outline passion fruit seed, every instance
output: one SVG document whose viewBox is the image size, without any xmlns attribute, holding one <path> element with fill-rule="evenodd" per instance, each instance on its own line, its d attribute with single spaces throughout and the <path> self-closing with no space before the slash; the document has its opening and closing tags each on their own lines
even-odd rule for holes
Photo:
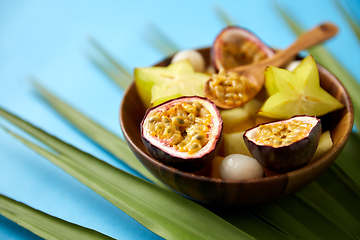
<svg viewBox="0 0 360 240">
<path fill-rule="evenodd" d="M 256 133 L 257 134 L 254 140 L 259 144 L 270 145 L 274 147 L 280 147 L 288 145 L 301 139 L 305 137 L 311 129 L 312 125 L 308 123 L 303 122 L 300 120 L 295 120 L 295 119 L 285 123 L 280 123 L 269 125 L 260 125 Z"/>
<path fill-rule="evenodd" d="M 221 61 L 225 69 L 228 69 L 247 64 L 259 62 L 261 60 L 267 57 L 265 53 L 253 42 L 245 39 L 240 39 L 236 41 L 224 42 L 221 48 Z"/>
<path fill-rule="evenodd" d="M 209 82 L 209 87 L 212 94 L 214 96 L 220 101 L 228 106 L 240 106 L 244 102 L 248 100 L 248 94 L 252 92 L 254 88 L 247 80 L 246 76 L 241 76 L 235 72 L 227 72 L 221 68 L 218 74 L 213 74 L 212 78 Z"/>
<path fill-rule="evenodd" d="M 209 132 L 211 131 L 211 124 L 212 118 L 210 112 L 200 103 L 195 101 L 194 103 L 180 102 L 164 111 L 154 112 L 152 116 L 149 116 L 149 122 L 146 129 L 149 131 L 150 135 L 158 138 L 162 140 L 168 145 L 181 152 L 187 152 L 191 155 L 198 151 L 207 144 Z"/>
</svg>

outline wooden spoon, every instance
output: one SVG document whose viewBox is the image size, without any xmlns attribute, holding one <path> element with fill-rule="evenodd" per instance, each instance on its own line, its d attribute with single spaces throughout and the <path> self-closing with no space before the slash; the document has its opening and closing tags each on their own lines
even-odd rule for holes
<svg viewBox="0 0 360 240">
<path fill-rule="evenodd" d="M 299 51 L 304 50 L 318 44 L 323 42 L 328 39 L 332 37 L 337 33 L 338 29 L 334 24 L 328 23 L 324 23 L 303 34 L 291 45 L 286 49 L 282 51 L 277 52 L 273 57 L 265 59 L 257 63 L 237 67 L 227 70 L 227 72 L 235 72 L 241 75 L 246 77 L 248 82 L 253 86 L 251 92 L 246 94 L 248 95 L 246 100 L 242 101 L 241 104 L 233 105 L 228 105 L 221 101 L 214 95 L 212 93 L 209 85 L 212 80 L 211 78 L 205 83 L 204 88 L 205 97 L 211 100 L 219 107 L 226 109 L 242 106 L 256 96 L 259 91 L 260 91 L 264 84 L 264 71 L 267 66 L 281 67 L 281 66 L 293 57 L 297 55 Z"/>
</svg>

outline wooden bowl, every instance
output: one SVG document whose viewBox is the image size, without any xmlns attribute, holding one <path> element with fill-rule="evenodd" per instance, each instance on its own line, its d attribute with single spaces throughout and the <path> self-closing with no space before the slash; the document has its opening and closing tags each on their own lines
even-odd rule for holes
<svg viewBox="0 0 360 240">
<path fill-rule="evenodd" d="M 344 147 L 346 143 L 353 126 L 353 119 L 354 115 L 352 102 L 347 92 L 343 86 L 333 74 L 323 67 L 319 65 L 319 69 L 321 84 L 323 88 L 345 105 L 344 109 L 328 114 L 322 118 L 323 128 L 330 130 L 333 142 L 333 146 L 331 150 L 317 160 L 300 169 L 283 174 L 267 177 L 261 179 L 241 180 L 225 180 L 201 176 L 191 173 L 181 171 L 166 165 L 150 156 L 143 144 L 140 135 L 140 123 L 144 115 L 145 110 L 139 97 L 134 82 L 126 91 L 120 109 L 120 122 L 123 133 L 130 147 L 136 156 L 148 170 L 162 182 L 177 192 L 203 204 L 218 206 L 228 206 L 245 207 L 270 203 L 278 199 L 285 197 L 298 191 L 312 182 L 333 163 Z M 198 50 L 202 53 L 208 64 L 210 60 L 210 52 L 208 48 Z M 170 63 L 171 59 L 167 59 L 156 65 L 160 66 L 166 66 Z"/>
</svg>

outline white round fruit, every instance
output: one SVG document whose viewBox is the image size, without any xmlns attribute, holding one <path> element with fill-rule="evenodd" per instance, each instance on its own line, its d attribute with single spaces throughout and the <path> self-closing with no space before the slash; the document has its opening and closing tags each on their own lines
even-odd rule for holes
<svg viewBox="0 0 360 240">
<path fill-rule="evenodd" d="M 296 60 L 291 62 L 286 66 L 286 68 L 287 70 L 293 72 L 301 62 L 301 61 Z"/>
<path fill-rule="evenodd" d="M 224 158 L 220 165 L 219 170 L 220 175 L 222 179 L 238 180 L 242 180 L 258 178 L 262 178 L 264 172 L 263 168 L 257 160 L 251 157 L 245 155 L 239 154 L 231 154 Z"/>
<path fill-rule="evenodd" d="M 187 59 L 189 60 L 193 67 L 196 72 L 204 72 L 205 68 L 205 61 L 203 57 L 198 51 L 194 50 L 184 50 L 177 52 L 172 59 L 172 63 Z"/>
</svg>

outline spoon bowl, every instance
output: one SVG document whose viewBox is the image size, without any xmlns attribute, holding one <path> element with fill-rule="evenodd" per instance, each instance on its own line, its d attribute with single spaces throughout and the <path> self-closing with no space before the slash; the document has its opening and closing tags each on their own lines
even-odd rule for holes
<svg viewBox="0 0 360 240">
<path fill-rule="evenodd" d="M 236 105 L 229 106 L 215 96 L 210 89 L 210 84 L 212 80 L 211 78 L 205 83 L 204 88 L 205 96 L 210 99 L 219 107 L 226 109 L 242 106 L 256 96 L 259 92 L 263 86 L 264 82 L 264 71 L 267 66 L 279 67 L 287 62 L 301 51 L 323 42 L 329 39 L 334 36 L 338 32 L 338 28 L 334 24 L 328 23 L 324 23 L 303 34 L 291 45 L 287 48 L 283 50 L 276 53 L 273 57 L 265 59 L 256 63 L 237 67 L 226 70 L 229 72 L 235 72 L 242 76 L 245 76 L 248 82 L 252 87 L 250 92 L 244 94 L 248 94 L 246 100 Z"/>
</svg>

